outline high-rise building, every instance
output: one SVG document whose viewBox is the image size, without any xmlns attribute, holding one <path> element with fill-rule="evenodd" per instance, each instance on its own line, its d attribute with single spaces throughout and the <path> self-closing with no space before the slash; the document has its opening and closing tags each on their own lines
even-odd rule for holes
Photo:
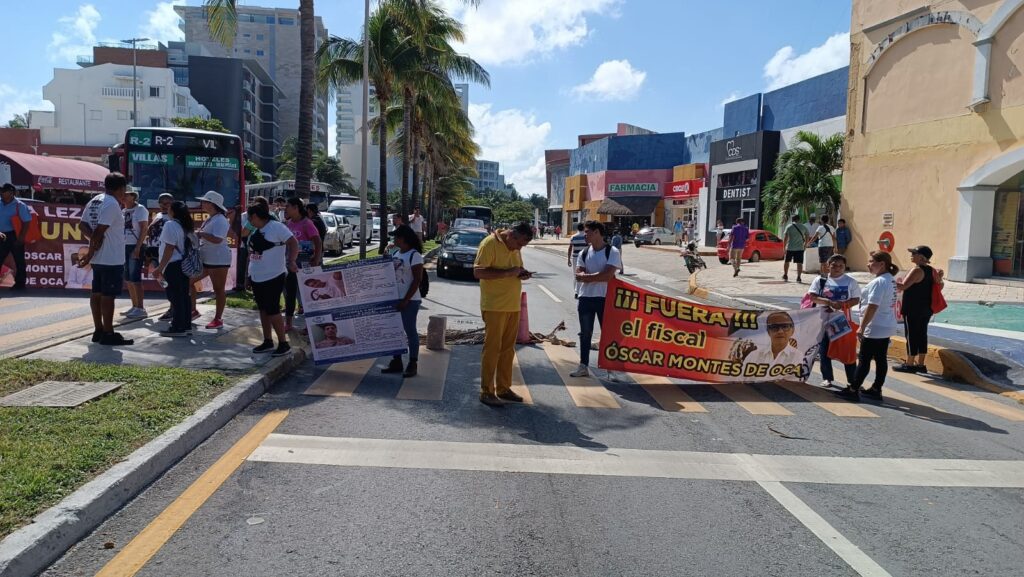
<svg viewBox="0 0 1024 577">
<path fill-rule="evenodd" d="M 498 162 L 478 159 L 476 162 L 476 168 L 478 173 L 478 177 L 472 180 L 475 191 L 481 191 L 494 190 L 501 191 L 506 190 L 505 178 L 500 172 L 500 166 Z"/>
<path fill-rule="evenodd" d="M 297 135 L 300 109 L 301 57 L 299 11 L 295 9 L 269 8 L 238 4 L 237 9 L 237 33 L 233 44 L 229 49 L 211 37 L 205 8 L 201 6 L 175 6 L 175 10 L 182 19 L 181 27 L 185 34 L 187 43 L 200 43 L 213 56 L 255 60 L 263 67 L 285 96 L 281 101 L 279 121 L 281 140 Z M 328 145 L 328 123 L 327 90 L 317 91 L 314 100 L 314 145 L 326 150 Z M 321 18 L 317 17 L 315 21 L 316 36 L 315 41 L 318 46 L 328 35 Z"/>
</svg>

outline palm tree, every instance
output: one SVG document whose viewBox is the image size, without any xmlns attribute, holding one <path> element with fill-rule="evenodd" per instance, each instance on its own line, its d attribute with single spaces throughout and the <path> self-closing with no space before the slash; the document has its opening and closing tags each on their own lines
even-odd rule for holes
<svg viewBox="0 0 1024 577">
<path fill-rule="evenodd" d="M 836 134 L 823 139 L 813 132 L 800 131 L 795 135 L 788 150 L 779 155 L 775 164 L 775 178 L 766 185 L 762 197 L 766 219 L 775 222 L 799 211 L 812 212 L 823 208 L 831 214 L 835 214 L 841 202 L 841 193 L 838 175 L 842 168 L 844 134 Z"/>
<path fill-rule="evenodd" d="M 295 167 L 295 191 L 301 197 L 308 198 L 312 173 L 313 149 L 313 117 L 315 113 L 314 99 L 315 91 L 315 33 L 314 0 L 299 0 L 300 24 L 300 86 L 298 140 L 296 144 Z M 205 0 L 204 5 L 207 11 L 208 23 L 212 37 L 228 48 L 232 45 L 237 34 L 237 0 Z"/>
</svg>

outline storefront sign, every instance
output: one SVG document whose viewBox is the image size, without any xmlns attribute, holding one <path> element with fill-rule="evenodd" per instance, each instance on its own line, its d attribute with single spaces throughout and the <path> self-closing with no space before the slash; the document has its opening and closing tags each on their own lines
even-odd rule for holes
<svg viewBox="0 0 1024 577">
<path fill-rule="evenodd" d="M 612 183 L 608 185 L 608 193 L 625 193 L 648 192 L 652 192 L 657 193 L 659 190 L 659 183 Z"/>
<path fill-rule="evenodd" d="M 778 311 L 739 310 L 701 305 L 652 292 L 615 278 L 609 284 L 600 344 L 599 368 L 708 382 L 757 382 L 781 380 L 806 380 L 818 351 L 827 315 L 825 308 Z"/>
<path fill-rule="evenodd" d="M 760 132 L 736 136 L 711 143 L 710 159 L 712 165 L 717 165 L 758 158 L 760 153 L 760 145 L 765 133 Z"/>
<path fill-rule="evenodd" d="M 704 186 L 704 179 L 695 179 L 693 180 L 687 180 L 675 181 L 668 184 L 668 189 L 665 195 L 666 198 L 680 199 L 693 198 L 698 197 L 700 188 Z"/>
<path fill-rule="evenodd" d="M 758 188 L 754 186 L 741 186 L 739 187 L 719 188 L 717 196 L 718 200 L 742 200 L 753 199 L 758 196 Z"/>
<path fill-rule="evenodd" d="M 167 154 L 147 152 L 132 152 L 130 155 L 130 161 L 135 164 L 160 165 L 172 166 L 174 163 L 174 159 L 171 154 Z"/>
<path fill-rule="evenodd" d="M 104 190 L 104 183 L 100 181 L 47 176 L 33 176 L 33 186 L 37 186 L 43 188 L 68 189 L 94 191 L 100 191 Z"/>
<path fill-rule="evenodd" d="M 186 166 L 189 168 L 201 168 L 210 169 L 239 171 L 239 159 L 230 157 L 222 157 L 200 156 L 186 155 Z"/>
</svg>

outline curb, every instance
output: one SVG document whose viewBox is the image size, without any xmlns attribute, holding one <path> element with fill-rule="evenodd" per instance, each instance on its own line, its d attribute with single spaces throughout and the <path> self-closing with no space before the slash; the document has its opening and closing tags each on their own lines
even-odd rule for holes
<svg viewBox="0 0 1024 577">
<path fill-rule="evenodd" d="M 217 431 L 277 382 L 306 360 L 306 351 L 297 347 L 291 356 L 272 362 L 262 373 L 250 376 L 221 394 L 184 421 L 168 430 L 33 519 L 32 523 L 14 532 L 0 542 L 0 577 L 23 577 L 39 574 L 109 517 L 120 509 L 167 470 Z"/>
</svg>

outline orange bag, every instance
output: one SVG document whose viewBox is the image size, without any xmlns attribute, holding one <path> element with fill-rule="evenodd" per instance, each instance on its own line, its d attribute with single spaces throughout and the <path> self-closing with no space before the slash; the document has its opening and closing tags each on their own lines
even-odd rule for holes
<svg viewBox="0 0 1024 577">
<path fill-rule="evenodd" d="M 12 218 L 11 222 L 15 233 L 26 245 L 35 243 L 42 239 L 41 230 L 41 226 L 39 216 L 31 206 L 25 205 L 31 216 L 28 226 L 28 230 L 23 237 L 21 231 L 23 223 L 17 212 Z M 16 199 L 15 202 L 21 202 Z"/>
<path fill-rule="evenodd" d="M 847 319 L 851 327 L 851 332 L 829 343 L 827 356 L 831 359 L 837 360 L 846 365 L 851 364 L 855 364 L 857 360 L 857 344 L 858 340 L 856 334 L 859 327 L 851 318 L 849 311 L 846 311 Z"/>
</svg>

